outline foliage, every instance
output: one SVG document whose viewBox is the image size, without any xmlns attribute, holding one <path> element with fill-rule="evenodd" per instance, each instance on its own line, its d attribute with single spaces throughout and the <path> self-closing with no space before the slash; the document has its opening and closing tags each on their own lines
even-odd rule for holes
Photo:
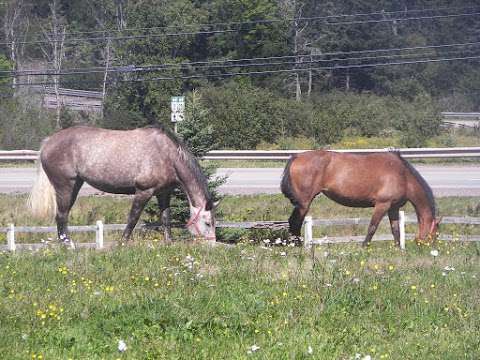
<svg viewBox="0 0 480 360">
<path fill-rule="evenodd" d="M 305 133 L 309 117 L 309 106 L 290 100 L 277 97 L 273 93 L 246 83 L 231 82 L 226 85 L 204 89 L 200 92 L 205 101 L 205 105 L 209 110 L 209 121 L 213 128 L 213 135 L 217 139 L 219 148 L 252 149 L 262 142 L 272 143 L 281 138 Z"/>
<path fill-rule="evenodd" d="M 427 142 L 427 140 L 439 134 L 441 121 L 439 111 L 437 107 L 428 96 L 419 96 L 411 103 L 404 103 L 395 113 L 396 118 L 395 118 L 394 122 L 398 129 L 402 131 L 402 137 L 401 141 L 404 146 L 411 147 L 423 147 Z"/>
<path fill-rule="evenodd" d="M 241 2 L 230 0 L 194 1 L 58 0 L 58 16 L 64 21 L 67 31 L 63 70 L 95 67 L 96 71 L 78 71 L 73 75 L 61 75 L 60 86 L 81 89 L 102 89 L 108 38 L 113 36 L 106 90 L 105 117 L 96 123 L 104 127 L 122 129 L 139 127 L 158 122 L 170 126 L 170 97 L 198 89 L 209 112 L 209 125 L 218 148 L 252 149 L 262 143 L 290 145 L 286 139 L 300 136 L 312 138 L 318 147 L 341 141 L 344 136 L 376 137 L 392 128 L 401 131 L 402 145 L 417 146 L 425 144 L 438 130 L 437 103 L 445 111 L 475 111 L 480 109 L 480 73 L 474 60 L 344 69 L 333 65 L 398 62 L 411 59 L 405 53 L 377 52 L 354 54 L 364 50 L 413 47 L 470 42 L 480 29 L 474 16 L 428 19 L 430 15 L 463 12 L 462 7 L 473 5 L 471 0 L 458 0 L 453 8 L 447 0 L 416 0 L 403 3 L 395 0 L 373 1 L 258 0 Z M 0 51 L 0 70 L 19 68 L 46 69 L 44 29 L 51 16 L 50 7 L 52 0 L 39 0 L 29 5 L 22 0 L 7 0 L 0 10 L 3 28 L 0 38 L 6 45 Z M 475 55 L 475 47 L 465 46 L 411 50 L 411 57 L 440 59 Z M 14 61 L 9 47 L 8 22 L 12 14 L 18 14 L 13 35 L 22 42 Z M 385 21 L 396 16 L 413 16 L 420 9 L 432 9 L 425 18 L 409 21 Z M 293 101 L 297 83 L 297 74 L 291 72 L 294 65 L 306 70 L 310 65 L 313 70 L 298 72 L 298 84 L 301 90 L 301 102 Z M 10 96 L 10 78 L 6 74 L 0 81 L 6 95 Z M 340 21 L 336 14 L 373 14 L 351 17 L 351 21 Z M 42 83 L 50 77 L 33 77 L 29 80 Z M 329 21 L 306 21 L 332 15 Z M 240 76 L 239 73 L 249 71 L 256 74 Z M 271 66 L 265 57 L 275 57 Z M 222 60 L 236 60 L 226 66 Z"/>
<path fill-rule="evenodd" d="M 40 99 L 31 94 L 24 97 L 19 96 L 12 98 L 7 98 L 0 101 L 0 148 L 5 149 L 38 149 L 42 140 L 46 137 L 53 131 L 55 124 L 53 114 L 47 112 L 40 107 Z"/>
<path fill-rule="evenodd" d="M 201 96 L 197 91 L 192 91 L 186 99 L 185 119 L 178 124 L 179 137 L 184 141 L 194 156 L 199 159 L 216 146 L 216 141 L 212 134 L 213 130 L 211 125 L 208 124 L 209 113 L 203 104 Z M 171 203 L 171 216 L 176 222 L 185 223 L 188 219 L 190 213 L 188 199 L 184 191 L 177 187 L 173 192 Z M 202 166 L 203 173 L 207 176 L 208 182 L 208 188 L 215 202 L 221 199 L 217 189 L 224 181 L 224 179 L 214 177 L 216 166 L 212 164 Z M 146 208 L 146 212 L 152 220 L 159 222 L 157 206 L 151 202 Z"/>
</svg>

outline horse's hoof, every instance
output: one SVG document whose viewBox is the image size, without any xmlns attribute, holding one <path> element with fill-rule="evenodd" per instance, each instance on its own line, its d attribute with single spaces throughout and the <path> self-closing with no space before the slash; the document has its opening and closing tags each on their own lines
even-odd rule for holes
<svg viewBox="0 0 480 360">
<path fill-rule="evenodd" d="M 62 245 L 66 248 L 71 250 L 75 250 L 76 248 L 75 243 L 70 239 L 66 238 L 61 241 L 61 245 Z"/>
</svg>

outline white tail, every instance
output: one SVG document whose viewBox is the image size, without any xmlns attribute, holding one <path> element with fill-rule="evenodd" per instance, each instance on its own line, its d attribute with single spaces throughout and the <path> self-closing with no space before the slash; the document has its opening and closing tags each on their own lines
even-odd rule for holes
<svg viewBox="0 0 480 360">
<path fill-rule="evenodd" d="M 41 219 L 53 218 L 57 210 L 57 206 L 54 187 L 50 182 L 44 170 L 39 157 L 37 161 L 37 177 L 28 198 L 28 205 L 34 217 Z"/>
</svg>

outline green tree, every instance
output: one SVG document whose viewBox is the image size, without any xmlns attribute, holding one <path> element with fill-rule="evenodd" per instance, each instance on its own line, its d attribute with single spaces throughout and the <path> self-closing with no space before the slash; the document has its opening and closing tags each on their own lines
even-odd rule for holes
<svg viewBox="0 0 480 360">
<path fill-rule="evenodd" d="M 196 90 L 188 94 L 186 99 L 185 120 L 178 124 L 178 135 L 185 143 L 193 154 L 199 159 L 216 147 L 216 141 L 213 135 L 213 127 L 208 124 L 209 113 L 202 101 L 200 94 Z M 181 188 L 177 188 L 173 191 L 170 209 L 170 216 L 175 222 L 184 223 L 189 219 L 189 203 L 186 195 Z M 218 191 L 218 187 L 225 182 L 225 178 L 218 178 L 214 176 L 217 167 L 211 164 L 207 165 L 201 164 L 202 169 L 208 180 L 208 188 L 215 202 L 221 199 Z M 146 212 L 149 218 L 148 221 L 159 222 L 157 204 L 150 202 L 146 208 Z"/>
</svg>

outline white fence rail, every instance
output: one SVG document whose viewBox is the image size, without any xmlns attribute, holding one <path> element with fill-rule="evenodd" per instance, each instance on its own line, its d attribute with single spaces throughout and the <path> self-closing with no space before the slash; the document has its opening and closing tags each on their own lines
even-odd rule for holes
<svg viewBox="0 0 480 360">
<path fill-rule="evenodd" d="M 286 160 L 292 155 L 308 151 L 306 150 L 212 150 L 203 159 L 211 160 Z M 480 157 L 480 147 L 457 147 L 453 148 L 406 148 L 396 149 L 406 158 L 451 158 L 474 157 Z M 28 150 L 16 150 L 12 151 L 0 151 L 0 161 L 32 161 L 36 159 L 38 155 L 38 151 Z M 386 149 L 361 149 L 333 150 L 331 151 L 365 154 L 377 152 L 385 152 L 392 151 L 391 147 Z"/>
<path fill-rule="evenodd" d="M 371 219 L 363 218 L 325 219 L 313 219 L 309 216 L 306 216 L 304 224 L 304 244 L 306 248 L 318 245 L 339 243 L 360 242 L 364 240 L 364 236 L 326 237 L 319 239 L 313 239 L 313 226 L 320 226 L 368 225 Z M 6 227 L 0 227 L 0 233 L 6 233 L 7 245 L 0 245 L 0 250 L 14 251 L 18 249 L 36 249 L 45 246 L 41 243 L 31 244 L 15 243 L 16 233 L 56 233 L 56 227 L 50 226 L 45 226 L 31 227 L 21 226 L 15 227 L 15 224 L 10 224 Z M 70 226 L 68 230 L 72 233 L 81 232 L 95 232 L 95 243 L 79 243 L 78 246 L 99 249 L 105 248 L 104 235 L 106 231 L 116 231 L 123 230 L 127 224 L 104 224 L 100 221 L 96 221 L 96 225 L 80 226 Z M 248 222 L 218 222 L 216 227 L 221 228 L 265 229 L 284 229 L 288 227 L 288 221 L 252 221 Z M 413 216 L 405 216 L 403 211 L 400 212 L 401 248 L 405 249 L 405 238 L 412 239 L 414 234 L 405 234 L 405 223 L 416 223 L 416 218 Z M 480 225 L 480 218 L 470 217 L 443 217 L 442 224 L 453 224 Z M 162 226 L 158 224 L 143 224 L 136 227 L 137 230 L 159 229 Z M 471 235 L 473 236 L 459 236 L 454 239 L 461 241 L 480 241 L 480 236 Z M 373 237 L 372 241 L 379 241 L 392 240 L 392 235 L 380 234 Z M 454 240 L 453 236 L 447 235 L 441 235 L 439 240 Z"/>
</svg>

